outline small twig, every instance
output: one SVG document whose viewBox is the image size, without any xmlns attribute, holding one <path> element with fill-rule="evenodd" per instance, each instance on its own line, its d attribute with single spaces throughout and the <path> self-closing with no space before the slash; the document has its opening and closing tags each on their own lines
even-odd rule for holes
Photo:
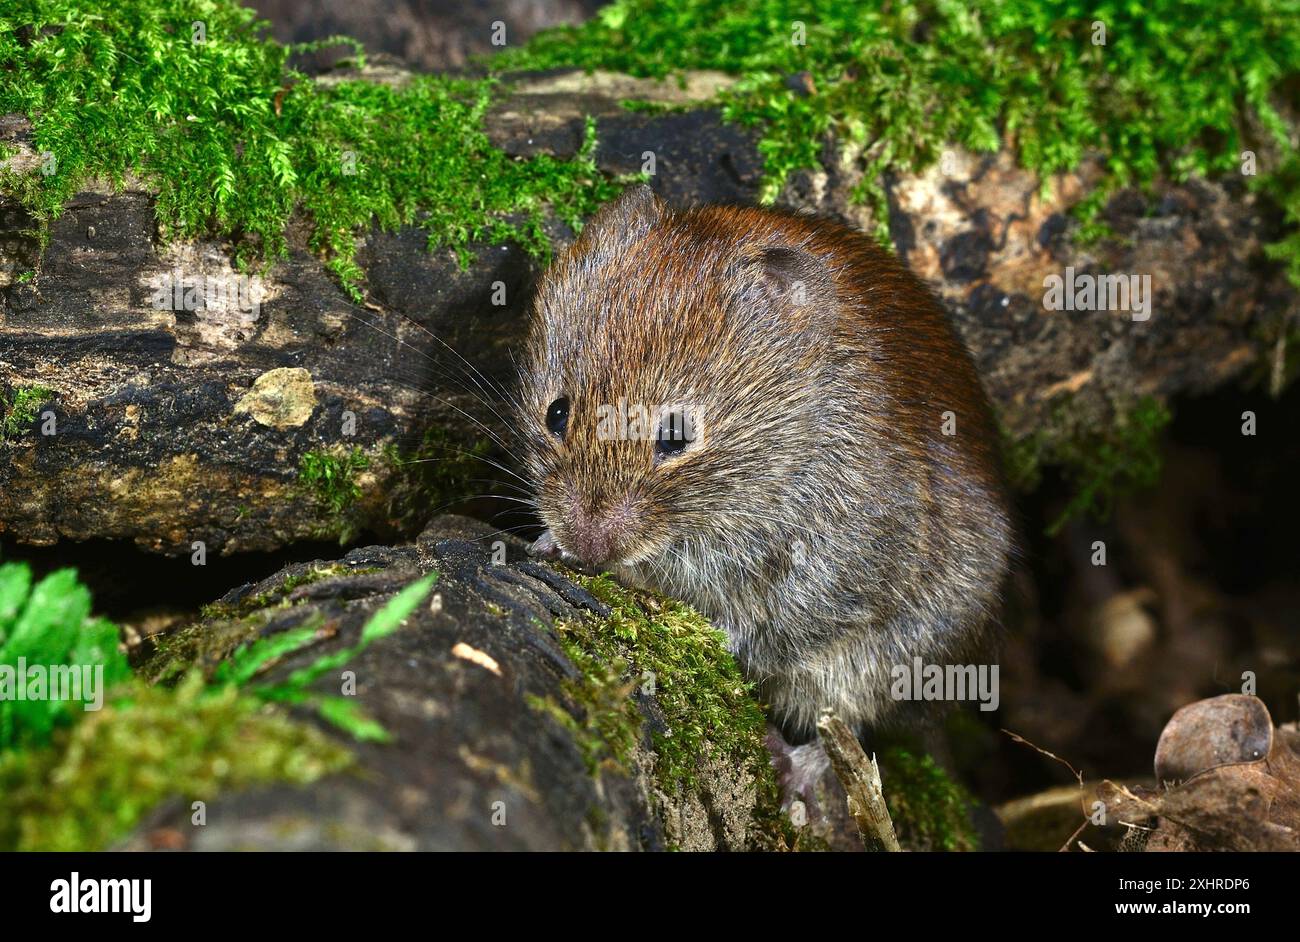
<svg viewBox="0 0 1300 942">
<path fill-rule="evenodd" d="M 1127 785 L 1111 782 L 1120 796 L 1128 799 L 1138 805 L 1149 810 L 1150 814 L 1157 817 L 1167 816 L 1163 806 L 1163 802 L 1159 805 L 1141 797 L 1132 792 Z"/>
<path fill-rule="evenodd" d="M 1083 774 L 1077 770 L 1066 760 L 1047 750 L 1040 747 L 1015 733 L 1004 728 L 1001 730 L 1016 742 L 1028 746 L 1039 753 L 1060 763 L 1067 767 L 1075 777 L 1078 783 L 1080 791 L 1080 803 L 1084 816 L 1084 820 L 1068 839 L 1058 852 L 1068 852 L 1070 847 L 1091 822 L 1083 805 L 1085 799 L 1083 792 L 1085 784 Z M 1079 842 L 1081 848 L 1086 846 Z"/>
<path fill-rule="evenodd" d="M 819 738 L 831 762 L 832 768 L 848 796 L 848 808 L 854 819 L 867 850 L 897 852 L 901 851 L 885 801 L 878 767 L 873 757 L 869 759 L 854 735 L 843 721 L 836 716 L 832 710 L 823 710 L 818 723 Z"/>
<path fill-rule="evenodd" d="M 1085 817 L 1083 821 L 1057 852 L 1068 852 L 1071 845 L 1087 827 L 1090 823 L 1089 819 Z M 1079 843 L 1080 848 L 1084 846 L 1081 841 Z"/>
<path fill-rule="evenodd" d="M 1015 741 L 1031 748 L 1043 755 L 1052 759 L 1066 766 L 1076 778 L 1081 789 L 1084 787 L 1084 778 L 1082 773 L 1077 770 L 1067 761 L 1053 753 L 1040 747 L 1015 733 L 1004 728 L 1001 730 Z"/>
<path fill-rule="evenodd" d="M 1279 397 L 1285 386 L 1286 374 L 1286 357 L 1289 332 L 1294 324 L 1300 319 L 1300 305 L 1292 305 L 1291 309 L 1282 317 L 1278 329 L 1278 335 L 1275 342 L 1269 387 L 1270 395 L 1275 399 Z"/>
</svg>

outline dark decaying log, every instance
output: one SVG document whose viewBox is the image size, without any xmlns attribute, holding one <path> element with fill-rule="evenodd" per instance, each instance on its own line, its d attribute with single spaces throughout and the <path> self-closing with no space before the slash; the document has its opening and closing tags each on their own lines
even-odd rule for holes
<svg viewBox="0 0 1300 942">
<path fill-rule="evenodd" d="M 574 736 L 536 703 L 545 699 L 580 719 L 584 709 L 566 694 L 565 684 L 580 677 L 551 626 L 557 621 L 599 617 L 607 611 L 596 598 L 552 570 L 527 560 L 517 540 L 510 544 L 511 564 L 494 564 L 482 538 L 492 529 L 469 518 L 437 517 L 412 545 L 356 548 L 336 562 L 293 564 L 260 583 L 236 588 L 192 629 L 208 646 L 221 636 L 234 643 L 317 623 L 324 639 L 276 666 L 266 678 L 282 681 L 291 671 L 356 642 L 365 621 L 397 592 L 428 571 L 439 573 L 432 595 L 394 632 L 345 664 L 356 680 L 355 703 L 392 736 L 390 743 L 354 743 L 357 767 L 302 788 L 271 787 L 209 799 L 205 827 L 192 827 L 187 799 L 161 805 L 122 845 L 127 848 L 178 847 L 195 850 L 544 850 L 771 849 L 782 841 L 771 803 L 748 767 L 731 756 L 700 754 L 695 781 L 670 792 L 659 786 L 651 740 L 657 706 L 652 692 L 632 692 L 646 720 L 629 762 L 592 769 Z M 334 670 L 314 684 L 322 694 L 339 694 L 339 674 Z M 199 660 L 224 654 L 210 646 Z"/>
</svg>

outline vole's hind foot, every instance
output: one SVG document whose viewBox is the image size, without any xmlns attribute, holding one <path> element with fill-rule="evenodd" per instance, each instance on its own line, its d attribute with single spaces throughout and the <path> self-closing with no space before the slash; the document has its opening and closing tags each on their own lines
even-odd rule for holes
<svg viewBox="0 0 1300 942">
<path fill-rule="evenodd" d="M 769 726 L 765 742 L 771 757 L 781 791 L 782 809 L 796 824 L 815 823 L 823 818 L 818 798 L 818 785 L 830 769 L 830 761 L 819 741 L 791 747 L 777 728 Z"/>
</svg>

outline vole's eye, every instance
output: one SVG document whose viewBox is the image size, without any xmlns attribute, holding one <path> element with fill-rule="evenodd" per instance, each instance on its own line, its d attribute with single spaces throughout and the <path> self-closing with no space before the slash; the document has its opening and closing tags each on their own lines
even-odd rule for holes
<svg viewBox="0 0 1300 942">
<path fill-rule="evenodd" d="M 656 439 L 656 450 L 658 455 L 662 457 L 674 455 L 684 450 L 693 435 L 686 417 L 685 413 L 679 410 L 674 410 L 666 413 L 662 416 Z"/>
<path fill-rule="evenodd" d="M 565 432 L 569 415 L 570 401 L 567 397 L 562 397 L 552 402 L 548 409 L 545 421 L 548 429 L 556 436 L 562 438 Z"/>
</svg>

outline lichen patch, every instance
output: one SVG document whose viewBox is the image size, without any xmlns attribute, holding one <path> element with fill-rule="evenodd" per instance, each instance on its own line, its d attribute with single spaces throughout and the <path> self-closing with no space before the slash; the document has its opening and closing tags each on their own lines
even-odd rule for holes
<svg viewBox="0 0 1300 942">
<path fill-rule="evenodd" d="M 307 369 L 286 367 L 271 370 L 258 376 L 248 393 L 243 396 L 234 407 L 234 414 L 249 413 L 258 423 L 281 430 L 302 426 L 309 418 L 318 403 L 311 375 Z"/>
</svg>

